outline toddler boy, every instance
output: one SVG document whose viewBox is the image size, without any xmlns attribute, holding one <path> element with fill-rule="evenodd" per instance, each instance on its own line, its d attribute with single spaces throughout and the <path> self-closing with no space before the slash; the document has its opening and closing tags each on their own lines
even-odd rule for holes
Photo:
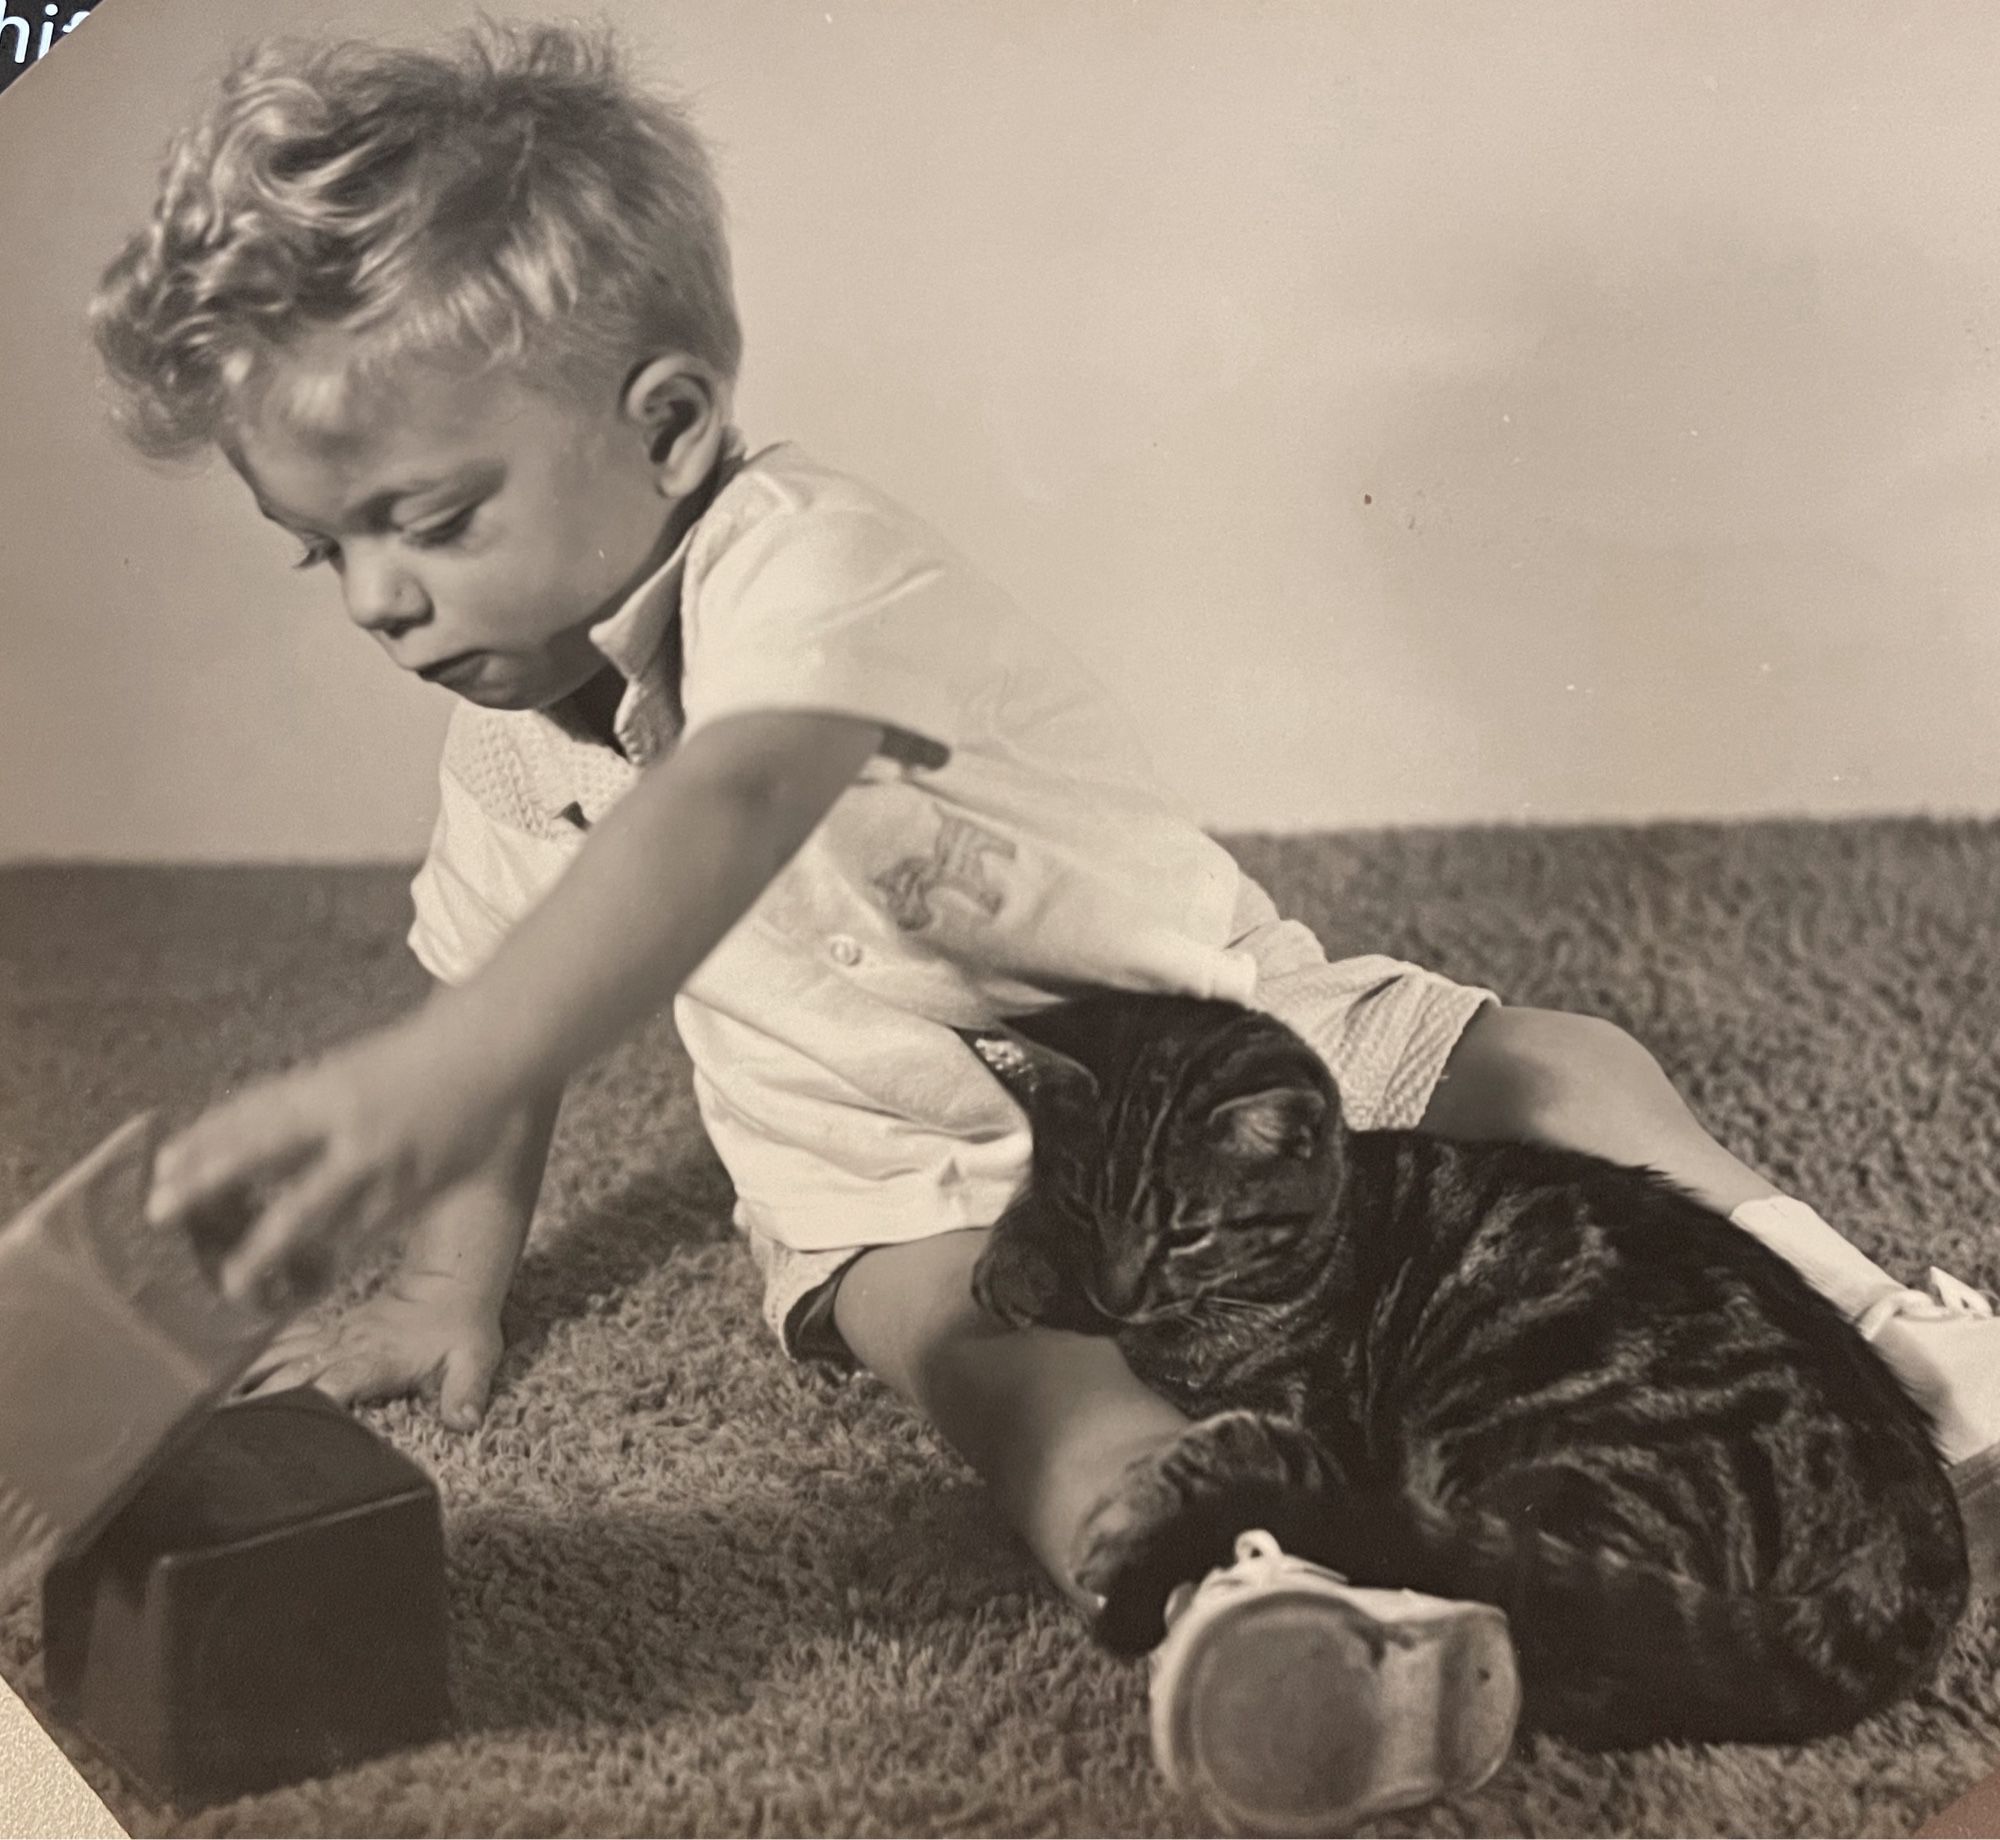
<svg viewBox="0 0 2000 1840">
<path fill-rule="evenodd" d="M 1002 1328 L 973 1306 L 967 1281 L 989 1226 L 1026 1175 L 1025 1122 L 956 1033 L 1094 985 L 1227 997 L 1278 1013 L 1327 1057 L 1354 1125 L 1543 1138 L 1661 1167 L 1774 1245 L 1868 1326 L 1931 1407 L 1977 1526 L 1994 1521 L 2000 1331 L 1979 1297 L 1908 1292 L 1707 1137 L 1643 1049 L 1605 1022 L 1526 1009 L 1382 956 L 1334 962 L 1162 794 L 1107 698 L 1056 642 L 900 506 L 787 446 L 748 450 L 731 419 L 740 348 L 719 200 L 702 149 L 678 113 L 628 82 L 606 41 L 543 25 L 482 30 L 449 56 L 348 44 L 257 49 L 172 151 L 152 222 L 107 272 L 92 314 L 128 432 L 150 454 L 222 450 L 260 507 L 337 575 L 347 612 L 395 664 L 455 693 L 435 836 L 416 884 L 412 946 L 439 986 L 416 1014 L 218 1106 L 160 1154 L 151 1211 L 165 1225 L 219 1193 L 255 1186 L 267 1202 L 224 1273 L 231 1288 L 313 1289 L 337 1255 L 407 1225 L 396 1274 L 343 1321 L 281 1338 L 249 1380 L 271 1388 L 312 1381 L 343 1400 L 433 1390 L 447 1423 L 476 1423 L 500 1352 L 500 1307 L 528 1226 L 564 1080 L 670 1000 L 776 1330 L 790 1354 L 861 1364 L 925 1412 L 978 1470 L 1059 1586 L 1087 1606 L 1072 1567 L 1080 1533 L 1185 1427 L 1102 1340 Z M 1381 1804 L 1365 1758 L 1354 1781 L 1296 1788 L 1297 1819 L 1340 1820 Z M 1475 1686 L 1441 1672 L 1400 1716 L 1439 1729 L 1476 1722 Z M 1257 1678 L 1254 1648 L 1230 1705 L 1298 1705 L 1297 1682 Z"/>
</svg>

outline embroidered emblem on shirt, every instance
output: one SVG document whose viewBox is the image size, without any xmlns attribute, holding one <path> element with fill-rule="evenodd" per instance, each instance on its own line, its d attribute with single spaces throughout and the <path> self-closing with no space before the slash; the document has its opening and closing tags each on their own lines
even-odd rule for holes
<svg viewBox="0 0 2000 1840">
<path fill-rule="evenodd" d="M 936 919 L 931 897 L 945 891 L 959 893 L 990 916 L 999 913 L 1004 891 L 991 878 L 988 857 L 1013 858 L 1017 852 L 1013 843 L 966 820 L 946 816 L 929 856 L 909 856 L 873 879 L 899 929 L 913 932 L 922 930 Z"/>
</svg>

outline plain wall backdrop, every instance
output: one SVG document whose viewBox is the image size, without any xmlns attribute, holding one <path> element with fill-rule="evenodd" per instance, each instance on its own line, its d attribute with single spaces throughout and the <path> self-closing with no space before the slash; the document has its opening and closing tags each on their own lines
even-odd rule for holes
<svg viewBox="0 0 2000 1840">
<path fill-rule="evenodd" d="M 748 352 L 740 414 L 751 443 L 793 437 L 923 510 L 1117 684 L 1194 812 L 1218 828 L 2000 808 L 2000 376 L 2000 6 L 1965 4 L 1411 4 L 1409 0 L 631 0 L 604 8 L 715 141 L 729 199 Z M 111 0 L 0 102 L 0 620 L 0 857 L 319 858 L 412 857 L 427 836 L 447 694 L 398 677 L 344 620 L 330 576 L 288 574 L 291 540 L 259 521 L 230 472 L 150 472 L 102 426 L 80 314 L 98 270 L 145 215 L 163 142 L 233 42 L 260 31 L 331 29 L 426 40 L 472 16 L 457 0 Z"/>
</svg>

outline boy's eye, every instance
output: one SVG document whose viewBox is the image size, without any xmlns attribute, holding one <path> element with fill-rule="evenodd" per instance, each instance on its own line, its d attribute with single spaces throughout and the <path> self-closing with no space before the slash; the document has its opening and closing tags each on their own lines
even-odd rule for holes
<svg viewBox="0 0 2000 1840">
<path fill-rule="evenodd" d="M 477 506 L 468 506 L 438 524 L 406 529 L 401 533 L 406 540 L 421 548 L 433 548 L 448 545 L 464 534 L 476 510 Z M 337 561 L 340 553 L 338 544 L 328 541 L 307 541 L 305 551 L 294 564 L 295 568 L 306 569 Z"/>
<path fill-rule="evenodd" d="M 467 506 L 440 523 L 411 529 L 404 533 L 410 541 L 422 547 L 437 547 L 450 543 L 465 532 L 474 514 L 476 506 Z"/>
</svg>

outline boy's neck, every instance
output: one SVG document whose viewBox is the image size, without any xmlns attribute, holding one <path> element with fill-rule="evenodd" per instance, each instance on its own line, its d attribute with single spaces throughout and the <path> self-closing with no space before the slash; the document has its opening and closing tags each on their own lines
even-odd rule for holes
<svg viewBox="0 0 2000 1840">
<path fill-rule="evenodd" d="M 616 734 L 615 719 L 626 688 L 624 677 L 607 661 L 604 668 L 550 712 L 580 730 L 590 739 L 622 751 Z"/>
</svg>

